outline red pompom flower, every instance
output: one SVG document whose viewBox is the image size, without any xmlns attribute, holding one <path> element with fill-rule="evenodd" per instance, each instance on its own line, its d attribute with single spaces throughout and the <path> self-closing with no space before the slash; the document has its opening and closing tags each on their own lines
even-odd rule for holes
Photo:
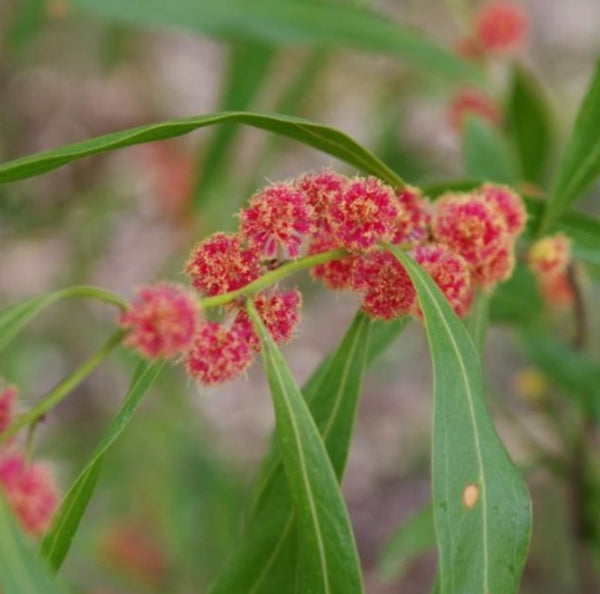
<svg viewBox="0 0 600 594">
<path fill-rule="evenodd" d="M 501 53 L 517 50 L 524 42 L 527 34 L 528 24 L 528 18 L 524 9 L 517 4 L 507 0 L 496 0 L 482 7 L 476 18 L 475 27 L 475 32 L 478 43 L 484 51 Z"/>
</svg>

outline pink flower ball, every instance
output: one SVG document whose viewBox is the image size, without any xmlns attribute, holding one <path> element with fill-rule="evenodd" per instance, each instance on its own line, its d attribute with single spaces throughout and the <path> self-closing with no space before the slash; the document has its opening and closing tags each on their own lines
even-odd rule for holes
<svg viewBox="0 0 600 594">
<path fill-rule="evenodd" d="M 374 177 L 367 178 L 355 178 L 351 180 L 345 189 L 330 206 L 329 213 L 329 220 L 334 238 L 344 247 L 353 252 L 364 252 L 371 249 L 381 242 L 391 241 L 394 236 L 394 228 L 399 212 L 399 204 L 393 189 Z"/>
<path fill-rule="evenodd" d="M 423 197 L 419 189 L 411 186 L 407 186 L 395 192 L 399 203 L 398 215 L 395 222 L 392 243 L 397 244 L 417 244 L 425 241 L 429 238 L 431 217 L 429 201 Z"/>
<path fill-rule="evenodd" d="M 506 186 L 493 184 L 485 184 L 478 189 L 478 191 L 485 201 L 492 205 L 503 219 L 505 223 L 508 233 L 515 238 L 521 234 L 525 228 L 527 217 L 525 206 L 520 196 L 510 188 Z"/>
<path fill-rule="evenodd" d="M 253 353 L 246 333 L 235 327 L 228 329 L 224 326 L 215 322 L 203 322 L 195 336 L 193 345 L 186 358 L 186 367 L 189 375 L 205 386 L 215 386 L 233 379 L 245 371 L 251 363 L 253 358 Z"/>
<path fill-rule="evenodd" d="M 175 358 L 190 348 L 197 328 L 198 311 L 194 297 L 187 292 L 185 288 L 175 284 L 162 283 L 152 286 L 144 287 L 139 290 L 137 299 L 133 301 L 128 310 L 121 314 L 119 321 L 121 327 L 129 331 L 125 339 L 125 344 L 138 350 L 146 357 L 152 359 L 163 358 Z"/>
<path fill-rule="evenodd" d="M 479 44 L 485 52 L 500 53 L 510 52 L 519 49 L 523 44 L 526 38 L 528 30 L 528 16 L 524 9 L 516 3 L 505 0 L 496 0 L 482 7 L 475 19 L 475 34 Z"/>
<path fill-rule="evenodd" d="M 323 283 L 328 288 L 332 290 L 340 290 L 352 288 L 354 268 L 358 256 L 354 255 L 347 255 L 335 260 L 314 266 L 310 272 L 312 278 Z M 331 236 L 326 233 L 314 236 L 308 248 L 308 254 L 313 255 L 340 248 L 340 244 Z"/>
<path fill-rule="evenodd" d="M 240 212 L 240 224 L 241 232 L 251 246 L 268 258 L 272 258 L 277 255 L 279 250 L 293 258 L 298 257 L 304 238 L 314 231 L 313 210 L 304 194 L 296 189 L 293 185 L 281 183 L 270 186 L 254 195 L 250 201 L 249 207 Z"/>
<path fill-rule="evenodd" d="M 185 269 L 186 274 L 190 277 L 194 288 L 206 296 L 214 296 L 241 288 L 260 277 L 262 270 L 259 257 L 254 249 L 243 248 L 241 237 L 235 234 L 215 233 L 196 245 L 191 254 Z"/>
<path fill-rule="evenodd" d="M 528 253 L 528 260 L 529 268 L 536 274 L 540 276 L 550 276 L 564 273 L 571 261 L 571 242 L 569 238 L 562 233 L 558 233 L 552 236 L 547 236 L 540 239 L 531 246 Z"/>
<path fill-rule="evenodd" d="M 328 218 L 328 213 L 330 205 L 338 200 L 350 180 L 346 177 L 330 169 L 325 169 L 317 173 L 312 172 L 304 175 L 295 182 L 295 186 L 304 196 L 310 206 L 312 207 L 314 224 L 318 231 L 330 231 L 330 226 Z"/>
<path fill-rule="evenodd" d="M 52 472 L 47 466 L 40 464 L 29 464 L 21 453 L 13 451 L 0 454 L 0 486 L 9 505 L 15 513 L 24 529 L 32 535 L 40 535 L 49 527 L 52 516 L 56 510 L 59 502 L 59 493 Z"/>
</svg>

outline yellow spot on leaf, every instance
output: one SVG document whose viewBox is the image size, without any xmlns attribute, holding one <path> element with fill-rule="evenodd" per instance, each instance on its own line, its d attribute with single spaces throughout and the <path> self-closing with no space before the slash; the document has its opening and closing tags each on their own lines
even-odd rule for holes
<svg viewBox="0 0 600 594">
<path fill-rule="evenodd" d="M 465 487 L 463 492 L 462 499 L 464 506 L 468 509 L 472 509 L 476 504 L 479 498 L 479 487 L 474 484 L 470 484 Z"/>
</svg>

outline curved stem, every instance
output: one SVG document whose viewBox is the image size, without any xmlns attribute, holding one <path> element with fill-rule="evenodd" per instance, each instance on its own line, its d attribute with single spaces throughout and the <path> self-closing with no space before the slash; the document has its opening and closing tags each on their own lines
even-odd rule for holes
<svg viewBox="0 0 600 594">
<path fill-rule="evenodd" d="M 13 436 L 22 428 L 36 422 L 47 412 L 53 408 L 59 403 L 78 385 L 121 343 L 127 332 L 119 330 L 113 333 L 101 348 L 78 368 L 53 389 L 36 405 L 28 411 L 17 417 L 15 421 L 0 435 L 0 445 Z"/>
<path fill-rule="evenodd" d="M 241 288 L 224 294 L 199 299 L 198 303 L 204 309 L 221 306 L 229 303 L 240 297 L 249 296 L 254 294 L 262 290 L 295 272 L 306 269 L 338 259 L 339 259 L 349 254 L 344 248 L 341 248 L 329 251 L 307 256 L 288 262 L 273 270 L 268 272 L 261 277 Z"/>
<path fill-rule="evenodd" d="M 86 297 L 93 298 L 106 303 L 116 306 L 122 310 L 125 310 L 128 306 L 126 301 L 119 296 L 107 290 L 92 286 L 82 285 L 67 288 L 59 291 L 55 294 L 56 299 L 67 298 L 73 298 Z"/>
</svg>

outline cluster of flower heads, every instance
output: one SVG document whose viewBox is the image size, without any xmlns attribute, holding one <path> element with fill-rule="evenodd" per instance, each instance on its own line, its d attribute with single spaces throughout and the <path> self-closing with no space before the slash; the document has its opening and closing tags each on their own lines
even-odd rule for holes
<svg viewBox="0 0 600 594">
<path fill-rule="evenodd" d="M 569 309 L 573 304 L 575 297 L 568 273 L 568 269 L 572 262 L 570 239 L 562 233 L 558 233 L 552 236 L 543 237 L 531 245 L 528 254 L 528 265 L 536 278 L 541 295 L 547 305 L 554 309 Z"/>
<path fill-rule="evenodd" d="M 446 194 L 433 204 L 415 187 L 394 188 L 373 177 L 348 177 L 331 170 L 308 173 L 288 182 L 275 183 L 256 193 L 239 215 L 239 230 L 235 233 L 215 233 L 195 246 L 184 269 L 194 289 L 163 283 L 141 289 L 129 309 L 120 316 L 121 326 L 128 331 L 125 341 L 151 359 L 161 357 L 183 360 L 189 375 L 205 386 L 218 385 L 244 372 L 261 346 L 239 291 L 286 262 L 308 255 L 313 278 L 332 290 L 351 290 L 361 295 L 363 310 L 372 317 L 387 320 L 406 315 L 421 316 L 416 292 L 405 268 L 392 253 L 382 248 L 383 243 L 402 246 L 429 273 L 458 315 L 467 314 L 477 288 L 488 291 L 510 276 L 513 268 L 515 243 L 525 224 L 526 214 L 520 197 L 505 186 L 486 184 L 470 192 Z M 273 286 L 252 295 L 254 306 L 274 341 L 280 345 L 291 339 L 299 322 L 302 299 L 300 292 Z M 207 320 L 200 308 L 202 297 L 224 305 L 222 321 Z M 238 292 L 220 301 L 217 297 L 232 292 Z"/>
<path fill-rule="evenodd" d="M 14 439 L 0 447 L 0 488 L 7 502 L 14 512 L 25 531 L 34 536 L 42 534 L 48 527 L 59 502 L 59 493 L 51 469 L 43 463 L 32 463 L 28 461 L 25 455 L 17 446 Z M 0 433 L 6 430 L 15 418 L 18 394 L 15 387 L 3 385 L 0 378 Z"/>
</svg>

